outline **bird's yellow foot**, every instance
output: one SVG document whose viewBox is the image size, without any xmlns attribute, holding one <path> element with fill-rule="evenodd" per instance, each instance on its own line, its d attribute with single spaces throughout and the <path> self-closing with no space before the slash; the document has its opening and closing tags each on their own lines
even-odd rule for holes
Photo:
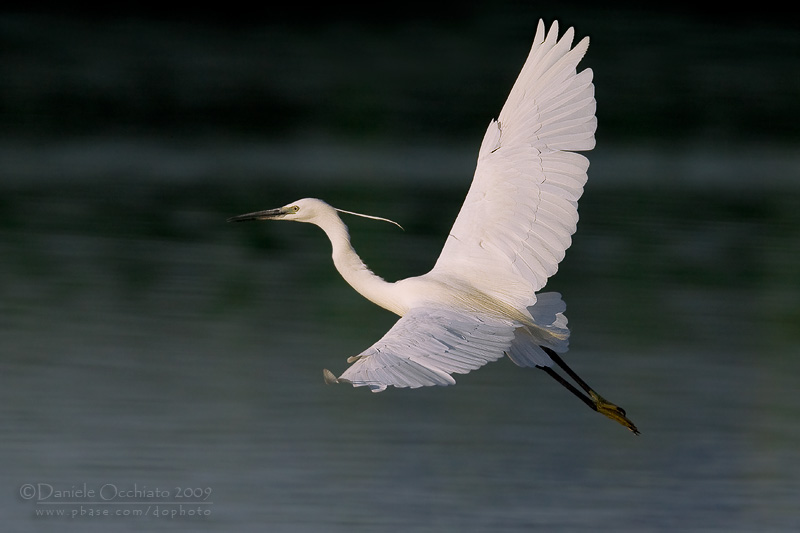
<svg viewBox="0 0 800 533">
<path fill-rule="evenodd" d="M 624 409 L 610 402 L 609 402 L 592 390 L 588 391 L 595 404 L 596 410 L 600 413 L 609 418 L 616 421 L 626 427 L 635 434 L 639 435 L 640 433 L 634 423 L 626 417 L 626 413 Z"/>
</svg>

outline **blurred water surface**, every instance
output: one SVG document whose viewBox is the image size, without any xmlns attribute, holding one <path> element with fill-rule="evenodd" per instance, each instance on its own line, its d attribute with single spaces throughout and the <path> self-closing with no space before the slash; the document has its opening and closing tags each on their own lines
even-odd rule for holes
<svg viewBox="0 0 800 533">
<path fill-rule="evenodd" d="M 4 46 L 0 151 L 0 464 L 0 514 L 10 531 L 627 531 L 793 531 L 800 519 L 796 504 L 800 483 L 800 402 L 796 399 L 800 321 L 800 198 L 795 101 L 797 81 L 784 73 L 799 37 L 778 25 L 741 28 L 631 12 L 577 15 L 567 22 L 594 39 L 585 63 L 595 69 L 601 126 L 573 247 L 548 288 L 564 293 L 573 332 L 568 362 L 601 393 L 624 406 L 643 432 L 639 438 L 592 412 L 540 372 L 519 370 L 506 359 L 459 378 L 457 387 L 378 393 L 322 385 L 321 368 L 343 371 L 346 359 L 380 338 L 395 318 L 360 298 L 335 274 L 323 232 L 301 224 L 225 224 L 228 216 L 316 195 L 339 207 L 393 218 L 406 228 L 348 218 L 355 247 L 374 270 L 391 281 L 430 269 L 466 191 L 483 128 L 501 103 L 528 47 L 533 27 L 511 11 L 503 18 L 374 26 L 341 23 L 311 28 L 255 24 L 235 29 L 139 19 L 86 20 L 10 15 L 0 18 Z M 779 51 L 754 57 L 741 39 Z M 82 486 L 107 498 L 82 496 Z"/>
</svg>

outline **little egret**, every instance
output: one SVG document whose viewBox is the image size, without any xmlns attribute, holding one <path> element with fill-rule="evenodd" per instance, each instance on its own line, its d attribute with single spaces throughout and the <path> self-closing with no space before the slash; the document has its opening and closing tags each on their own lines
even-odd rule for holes
<svg viewBox="0 0 800 533">
<path fill-rule="evenodd" d="M 389 283 L 369 270 L 351 246 L 348 230 L 338 213 L 368 216 L 336 209 L 318 199 L 305 198 L 285 206 L 231 217 L 228 221 L 287 220 L 316 224 L 331 239 L 333 264 L 344 279 L 366 299 L 402 317 L 381 339 L 363 352 L 346 360 L 353 364 L 338 378 L 326 368 L 323 372 L 326 383 L 348 383 L 378 392 L 390 387 L 412 387 L 455 384 L 452 374 L 464 374 L 507 355 L 516 365 L 541 369 L 590 407 L 638 434 L 636 426 L 627 418 L 624 410 L 599 396 L 557 354 L 567 352 L 569 333 L 562 296 L 554 292 L 536 294 L 556 271 L 578 222 L 577 203 L 587 179 L 588 159 L 575 152 L 593 149 L 596 126 L 594 90 L 591 70 L 575 71 L 588 46 L 588 36 L 572 47 L 574 33 L 571 27 L 559 40 L 557 21 L 547 33 L 540 19 L 531 51 L 497 119 L 490 122 L 481 145 L 473 181 L 439 258 L 429 273 Z M 554 365 L 560 367 L 586 394 L 555 371 Z"/>
</svg>

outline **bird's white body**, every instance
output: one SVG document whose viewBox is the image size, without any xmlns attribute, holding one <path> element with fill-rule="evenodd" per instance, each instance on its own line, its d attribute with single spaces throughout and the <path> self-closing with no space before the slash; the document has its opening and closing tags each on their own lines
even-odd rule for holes
<svg viewBox="0 0 800 533">
<path fill-rule="evenodd" d="M 389 385 L 405 387 L 454 384 L 451 373 L 465 373 L 506 354 L 520 366 L 550 366 L 554 363 L 540 348 L 544 346 L 558 352 L 566 352 L 569 333 L 563 313 L 565 305 L 557 293 L 540 294 L 538 302 L 534 294 L 529 294 L 522 305 L 516 304 L 516 293 L 507 287 L 497 287 L 489 293 L 483 287 L 492 285 L 484 280 L 443 268 L 441 259 L 431 271 L 423 275 L 392 282 L 385 281 L 366 266 L 351 245 L 348 230 L 335 208 L 318 199 L 306 198 L 280 209 L 284 212 L 278 215 L 271 211 L 268 217 L 312 223 L 324 230 L 332 244 L 332 258 L 335 266 L 347 283 L 372 302 L 404 318 L 372 348 L 348 360 L 356 363 L 338 379 L 357 386 L 366 385 L 376 392 L 383 390 Z M 514 283 L 510 275 L 505 283 Z"/>
<path fill-rule="evenodd" d="M 569 333 L 563 313 L 565 306 L 558 295 L 549 294 L 537 307 L 537 292 L 556 271 L 578 223 L 577 202 L 587 178 L 588 160 L 574 151 L 593 149 L 596 122 L 591 70 L 575 71 L 588 46 L 588 37 L 572 48 L 572 28 L 559 40 L 557 22 L 547 34 L 540 20 L 531 52 L 497 120 L 491 120 L 481 145 L 473 183 L 435 267 L 424 275 L 388 283 L 370 271 L 351 246 L 347 226 L 342 221 L 337 210 L 318 199 L 303 199 L 283 208 L 284 213 L 270 217 L 313 223 L 324 230 L 331 242 L 333 262 L 344 279 L 368 300 L 404 318 L 373 347 L 353 359 L 356 363 L 338 379 L 380 391 L 389 385 L 412 386 L 453 383 L 451 373 L 466 372 L 507 354 L 522 366 L 552 366 L 541 345 L 560 353 L 566 351 Z M 477 353 L 461 354 L 468 347 Z M 477 342 L 489 336 L 494 342 Z M 414 328 L 403 327 L 413 321 Z"/>
<path fill-rule="evenodd" d="M 335 266 L 346 282 L 368 300 L 402 317 L 412 308 L 436 305 L 468 309 L 478 306 L 493 306 L 492 300 L 477 289 L 474 284 L 464 277 L 434 270 L 426 274 L 393 282 L 388 282 L 373 273 L 363 262 L 351 245 L 348 230 L 335 209 L 321 200 L 315 199 L 304 199 L 292 204 L 300 207 L 300 211 L 310 217 L 309 221 L 322 228 L 327 235 L 332 245 L 332 258 Z"/>
<path fill-rule="evenodd" d="M 573 32 L 570 28 L 559 41 L 557 22 L 548 33 L 540 20 L 531 51 L 497 119 L 490 122 L 480 148 L 472 185 L 435 266 L 427 274 L 389 283 L 370 271 L 351 246 L 348 231 L 337 210 L 318 199 L 303 199 L 278 209 L 245 214 L 230 220 L 286 219 L 315 224 L 324 230 L 332 245 L 333 263 L 344 279 L 365 298 L 402 317 L 377 343 L 348 361 L 354 363 L 338 378 L 326 370 L 326 381 L 349 383 L 379 392 L 389 386 L 412 387 L 455 384 L 452 374 L 469 372 L 506 354 L 518 365 L 542 368 L 552 375 L 553 362 L 579 380 L 557 354 L 567 351 L 569 332 L 563 302 L 557 293 L 537 293 L 557 270 L 578 224 L 577 203 L 587 179 L 588 159 L 575 152 L 593 149 L 596 124 L 592 70 L 575 71 L 588 46 L 588 37 L 572 47 Z M 591 397 L 581 396 L 588 405 L 636 431 L 621 409 L 601 399 L 582 380 L 578 382 Z M 554 376 L 577 395 L 582 394 Z"/>
</svg>

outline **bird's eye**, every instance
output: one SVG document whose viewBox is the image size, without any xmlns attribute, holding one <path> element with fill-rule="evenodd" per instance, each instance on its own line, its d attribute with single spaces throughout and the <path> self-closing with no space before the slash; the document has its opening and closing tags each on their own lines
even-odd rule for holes
<svg viewBox="0 0 800 533">
<path fill-rule="evenodd" d="M 295 205 L 294 205 L 289 208 L 289 210 L 293 213 L 295 213 L 299 211 L 299 206 Z"/>
</svg>

